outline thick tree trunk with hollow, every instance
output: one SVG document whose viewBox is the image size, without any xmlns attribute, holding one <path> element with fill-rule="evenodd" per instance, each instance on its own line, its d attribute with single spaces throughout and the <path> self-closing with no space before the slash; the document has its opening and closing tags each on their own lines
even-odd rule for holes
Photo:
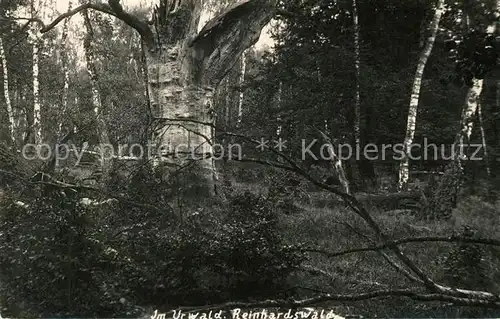
<svg viewBox="0 0 500 319">
<path fill-rule="evenodd" d="M 215 89 L 245 50 L 258 40 L 261 30 L 270 20 L 274 11 L 274 1 L 256 0 L 246 0 L 230 7 L 220 15 L 211 20 L 197 33 L 197 29 L 202 7 L 200 1 L 188 0 L 165 1 L 162 7 L 157 8 L 152 39 L 147 44 L 146 61 L 148 68 L 148 84 L 153 115 L 162 125 L 155 135 L 154 142 L 159 148 L 154 154 L 160 153 L 159 160 L 167 176 L 179 169 L 190 165 L 197 166 L 197 175 L 212 194 L 215 171 L 212 155 L 212 145 L 214 133 L 214 112 L 212 101 Z"/>
</svg>

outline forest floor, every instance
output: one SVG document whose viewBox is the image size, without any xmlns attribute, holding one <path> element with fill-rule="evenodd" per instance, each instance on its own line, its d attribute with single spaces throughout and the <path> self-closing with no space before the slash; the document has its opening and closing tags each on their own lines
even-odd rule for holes
<svg viewBox="0 0 500 319">
<path fill-rule="evenodd" d="M 285 214 L 280 215 L 280 230 L 287 244 L 302 244 L 306 247 L 324 252 L 320 253 L 316 252 L 309 254 L 308 271 L 296 274 L 292 278 L 292 285 L 302 291 L 305 297 L 319 292 L 330 293 L 346 293 L 407 287 L 412 284 L 402 273 L 397 271 L 385 261 L 379 253 L 373 251 L 353 254 L 347 254 L 330 258 L 326 254 L 373 245 L 375 236 L 368 226 L 333 194 L 322 191 L 308 191 L 291 196 L 285 204 Z M 391 199 L 391 194 L 381 191 L 377 194 L 360 193 L 355 196 L 362 201 L 373 217 L 390 237 L 394 239 L 412 237 L 445 236 L 460 234 L 466 225 L 475 231 L 475 236 L 486 238 L 500 238 L 500 201 L 488 202 L 482 196 L 468 195 L 466 189 L 448 221 L 432 221 L 422 219 L 400 205 L 405 199 L 398 196 Z M 413 243 L 402 246 L 405 254 L 413 260 L 433 278 L 442 283 L 451 284 L 457 275 L 450 264 L 456 250 L 464 250 L 459 244 L 439 243 L 430 243 Z M 500 294 L 500 285 L 493 284 L 489 287 L 484 287 L 484 280 L 492 283 L 500 283 L 500 254 L 496 248 L 484 246 L 479 249 L 480 253 L 482 275 L 475 273 L 470 278 L 457 284 L 463 288 L 485 289 Z M 405 316 L 418 317 L 419 313 L 428 315 L 433 310 L 436 316 L 446 313 L 450 316 L 456 316 L 455 310 L 448 310 L 434 304 L 419 305 L 411 301 L 400 303 L 394 298 L 389 303 L 394 302 L 394 313 L 383 308 L 375 311 L 388 311 L 386 315 L 398 317 Z M 264 195 L 269 191 L 264 184 L 236 183 L 234 188 Z M 353 308 L 355 312 L 365 309 L 377 307 L 377 302 L 369 301 L 359 308 L 359 303 Z M 339 303 L 331 302 L 329 306 L 334 307 Z M 345 313 L 345 303 L 341 304 Z M 484 312 L 484 316 L 492 314 Z M 384 202 L 381 198 L 389 199 Z"/>
</svg>

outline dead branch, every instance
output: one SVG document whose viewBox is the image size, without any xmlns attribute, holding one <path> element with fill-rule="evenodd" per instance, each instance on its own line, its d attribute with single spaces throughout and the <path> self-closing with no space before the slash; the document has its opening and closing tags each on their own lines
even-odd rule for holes
<svg viewBox="0 0 500 319">
<path fill-rule="evenodd" d="M 394 240 L 390 240 L 385 243 L 366 247 L 349 249 L 336 252 L 331 252 L 317 248 L 312 248 L 300 249 L 304 252 L 311 252 L 320 254 L 330 258 L 338 257 L 350 254 L 363 252 L 378 251 L 389 248 L 392 245 L 399 245 L 411 243 L 439 242 L 458 243 L 479 244 L 500 247 L 500 240 L 485 238 L 478 238 L 459 236 L 450 236 L 446 237 L 434 236 L 436 237 L 429 236 L 424 237 L 413 237 Z"/>
<path fill-rule="evenodd" d="M 205 85 L 214 86 L 219 83 L 234 65 L 245 49 L 246 49 L 258 41 L 262 29 L 271 19 L 275 13 L 276 5 L 277 0 L 243 0 L 229 7 L 225 12 L 210 20 L 190 43 L 195 52 L 198 68 L 198 81 Z"/>
<path fill-rule="evenodd" d="M 138 32 L 143 38 L 147 44 L 150 44 L 153 37 L 152 32 L 146 22 L 141 20 L 135 16 L 124 11 L 118 0 L 110 0 L 109 4 L 99 3 L 86 3 L 79 6 L 60 15 L 49 24 L 45 26 L 40 19 L 36 18 L 32 19 L 40 23 L 42 27 L 40 31 L 42 33 L 48 32 L 64 19 L 69 18 L 78 13 L 84 10 L 91 9 L 111 15 L 121 20 L 131 27 L 138 31 Z"/>
</svg>

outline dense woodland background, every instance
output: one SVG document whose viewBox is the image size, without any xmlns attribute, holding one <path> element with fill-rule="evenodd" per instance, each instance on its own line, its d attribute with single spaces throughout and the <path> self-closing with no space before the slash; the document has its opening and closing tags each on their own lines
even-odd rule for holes
<svg viewBox="0 0 500 319">
<path fill-rule="evenodd" d="M 216 195 L 200 186 L 195 168 L 183 167 L 166 177 L 151 158 L 131 159 L 129 155 L 113 159 L 109 172 L 95 153 L 88 153 L 77 166 L 73 157 L 55 164 L 54 158 L 29 160 L 20 155 L 25 144 L 99 145 L 106 130 L 110 145 L 147 145 L 160 123 L 147 86 L 147 65 L 140 35 L 121 20 L 94 10 L 82 10 L 70 19 L 79 21 L 68 25 L 66 18 L 48 32 L 40 33 L 41 25 L 33 16 L 50 22 L 63 12 L 55 11 L 55 2 L 3 1 L 0 8 L 1 60 L 0 121 L 0 313 L 4 316 L 139 317 L 154 309 L 167 310 L 180 306 L 198 307 L 242 301 L 252 308 L 269 299 L 282 306 L 318 305 L 336 309 L 339 315 L 362 315 L 366 317 L 487 317 L 500 315 L 500 168 L 497 155 L 500 151 L 500 90 L 498 4 L 496 0 L 435 1 L 429 0 L 280 0 L 270 28 L 274 47 L 249 47 L 237 60 L 216 89 L 214 99 L 214 141 L 222 145 L 243 144 L 243 158 L 216 161 Z M 399 185 L 400 160 L 302 160 L 301 153 L 302 140 L 366 145 L 399 144 L 405 140 L 411 98 L 415 88 L 416 70 L 430 40 L 433 45 L 421 80 L 413 142 L 453 146 L 458 140 L 483 145 L 481 161 L 438 159 L 410 161 L 408 184 Z M 230 12 L 232 1 L 206 1 L 203 9 L 213 17 Z M 286 139 L 286 149 L 257 150 L 254 141 Z M 144 19 L 150 19 L 150 8 L 140 7 L 127 10 Z M 475 105 L 469 96 L 479 80 L 484 80 Z M 432 23 L 439 9 L 442 13 L 433 39 Z M 464 123 L 473 125 L 470 136 L 463 132 Z M 68 11 L 84 2 L 69 4 Z"/>
</svg>

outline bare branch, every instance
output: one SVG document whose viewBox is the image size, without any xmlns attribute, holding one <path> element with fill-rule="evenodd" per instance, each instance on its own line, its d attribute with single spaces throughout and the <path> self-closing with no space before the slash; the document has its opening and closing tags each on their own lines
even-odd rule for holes
<svg viewBox="0 0 500 319">
<path fill-rule="evenodd" d="M 336 252 L 330 252 L 325 250 L 314 248 L 309 248 L 303 249 L 300 251 L 318 253 L 330 258 L 342 256 L 355 253 L 373 251 L 377 251 L 389 248 L 392 245 L 398 245 L 410 243 L 440 242 L 459 243 L 480 244 L 500 247 L 500 240 L 485 238 L 476 238 L 460 236 L 452 236 L 444 237 L 437 236 L 433 237 L 413 237 L 394 240 L 390 240 L 382 244 L 365 247 L 349 249 Z"/>
<path fill-rule="evenodd" d="M 310 273 L 314 275 L 319 275 L 323 276 L 329 280 L 332 286 L 333 286 L 336 281 L 336 277 L 332 274 L 322 269 L 315 267 L 311 265 L 302 265 L 299 269 Z"/>
<path fill-rule="evenodd" d="M 496 300 L 489 300 L 469 298 L 462 298 L 436 293 L 432 293 L 428 294 L 416 291 L 404 289 L 395 289 L 393 290 L 378 290 L 364 293 L 354 294 L 325 294 L 309 298 L 298 300 L 267 300 L 259 302 L 248 303 L 242 302 L 231 302 L 215 305 L 196 307 L 187 307 L 177 308 L 178 310 L 191 311 L 204 311 L 220 309 L 243 308 L 287 307 L 288 308 L 300 307 L 319 304 L 331 301 L 348 302 L 353 302 L 378 298 L 395 297 L 404 297 L 419 301 L 436 302 L 434 301 L 450 302 L 456 305 L 469 306 L 475 307 L 500 308 L 500 301 Z"/>
<path fill-rule="evenodd" d="M 451 288 L 441 286 L 437 284 L 428 276 L 409 258 L 402 252 L 397 243 L 391 241 L 378 224 L 360 202 L 353 196 L 337 188 L 332 187 L 315 179 L 297 164 L 296 162 L 286 155 L 272 148 L 267 149 L 281 158 L 291 166 L 286 169 L 288 169 L 308 180 L 314 185 L 326 190 L 341 197 L 345 202 L 358 216 L 362 218 L 375 233 L 377 238 L 376 242 L 380 241 L 382 245 L 393 251 L 396 257 L 416 275 L 424 284 L 427 289 L 432 292 L 441 292 L 445 291 L 457 295 L 462 296 L 462 293 L 450 290 Z M 243 135 L 225 132 L 227 135 L 241 138 L 254 144 L 259 145 L 259 141 L 254 140 Z"/>
<path fill-rule="evenodd" d="M 146 21 L 142 21 L 135 16 L 124 11 L 122 6 L 118 0 L 109 0 L 108 2 L 110 7 L 115 14 L 116 17 L 124 22 L 138 31 L 138 32 L 143 38 L 146 44 L 151 45 L 153 38 L 153 34 Z"/>
<path fill-rule="evenodd" d="M 42 29 L 40 31 L 41 33 L 45 33 L 49 31 L 57 25 L 58 23 L 67 18 L 69 18 L 78 13 L 82 11 L 91 7 L 91 3 L 87 3 L 79 6 L 60 15 L 48 25 L 46 26 L 40 21 L 42 25 Z M 112 14 L 111 12 L 107 12 L 105 13 Z"/>
<path fill-rule="evenodd" d="M 52 21 L 49 25 L 45 26 L 41 20 L 36 19 L 42 26 L 41 33 L 47 32 L 56 26 L 61 21 L 87 9 L 91 9 L 114 16 L 138 31 L 138 32 L 148 44 L 151 42 L 152 37 L 152 33 L 148 26 L 147 22 L 143 21 L 136 17 L 124 11 L 118 0 L 110 0 L 109 5 L 101 3 L 86 3 L 79 6 L 62 14 Z"/>
</svg>

